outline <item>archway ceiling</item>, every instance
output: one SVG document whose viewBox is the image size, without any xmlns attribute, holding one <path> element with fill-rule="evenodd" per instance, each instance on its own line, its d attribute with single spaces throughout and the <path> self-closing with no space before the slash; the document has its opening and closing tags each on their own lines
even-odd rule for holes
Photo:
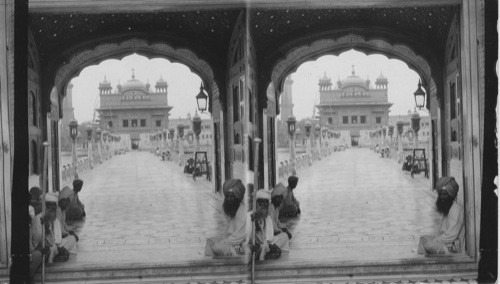
<svg viewBox="0 0 500 284">
<path fill-rule="evenodd" d="M 447 35 L 451 24 L 452 18 L 458 6 L 438 6 L 420 7 L 370 8 L 348 9 L 337 8 L 333 9 L 252 9 L 250 16 L 251 22 L 252 35 L 257 53 L 259 68 L 266 82 L 270 79 L 269 75 L 277 61 L 283 58 L 296 47 L 306 45 L 323 38 L 334 36 L 339 37 L 346 34 L 358 34 L 367 38 L 383 38 L 389 42 L 408 46 L 417 54 L 428 60 L 430 65 L 440 65 L 443 57 Z"/>
<path fill-rule="evenodd" d="M 30 13 L 30 26 L 36 38 L 41 61 L 50 72 L 54 72 L 61 64 L 65 64 L 72 56 L 80 51 L 91 49 L 103 39 L 110 43 L 118 43 L 129 38 L 139 38 L 151 42 L 163 42 L 175 48 L 184 48 L 192 51 L 201 59 L 206 60 L 213 68 L 216 73 L 220 69 L 218 76 L 224 78 L 224 70 L 231 33 L 240 11 L 236 9 L 215 10 L 139 13 L 101 13 L 97 14 L 75 13 Z"/>
</svg>

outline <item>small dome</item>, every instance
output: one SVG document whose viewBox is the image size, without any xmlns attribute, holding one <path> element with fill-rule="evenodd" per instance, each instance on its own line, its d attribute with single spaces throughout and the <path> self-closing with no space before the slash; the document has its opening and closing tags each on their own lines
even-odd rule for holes
<svg viewBox="0 0 500 284">
<path fill-rule="evenodd" d="M 354 65 L 351 67 L 353 68 L 350 76 L 349 76 L 345 79 L 341 80 L 341 85 L 342 87 L 353 86 L 364 86 L 366 85 L 366 81 L 362 78 L 358 76 L 355 74 Z"/>
<path fill-rule="evenodd" d="M 134 69 L 132 69 L 132 78 L 126 82 L 122 85 L 122 89 L 123 91 L 132 90 L 144 90 L 146 87 L 144 83 L 136 79 L 135 78 Z"/>
<path fill-rule="evenodd" d="M 103 81 L 99 84 L 101 88 L 111 87 L 111 84 L 108 80 L 107 82 L 106 76 L 105 76 Z"/>
<path fill-rule="evenodd" d="M 377 76 L 376 84 L 388 84 L 388 81 L 386 77 L 382 74 L 382 71 L 378 77 Z"/>
<path fill-rule="evenodd" d="M 141 82 L 140 81 L 135 79 L 130 79 L 132 80 L 129 80 L 122 85 L 122 88 L 125 92 L 125 90 L 138 89 L 142 90 L 145 88 L 145 84 Z"/>
<path fill-rule="evenodd" d="M 319 85 L 331 85 L 331 79 L 326 76 L 326 72 L 324 72 L 324 76 L 319 80 Z"/>
<path fill-rule="evenodd" d="M 162 75 L 161 75 L 155 86 L 155 88 L 167 88 L 168 86 L 167 82 L 163 79 Z"/>
</svg>

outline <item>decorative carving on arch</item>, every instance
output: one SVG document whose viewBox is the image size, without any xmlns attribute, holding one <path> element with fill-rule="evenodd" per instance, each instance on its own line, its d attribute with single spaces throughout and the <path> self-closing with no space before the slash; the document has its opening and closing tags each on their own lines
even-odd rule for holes
<svg viewBox="0 0 500 284">
<path fill-rule="evenodd" d="M 375 53 L 382 54 L 390 58 L 400 59 L 407 64 L 409 68 L 417 72 L 423 80 L 423 85 L 427 86 L 433 81 L 431 68 L 428 62 L 422 57 L 418 55 L 410 48 L 404 45 L 398 44 L 392 44 L 382 39 L 372 39 L 368 40 L 361 36 L 354 34 L 350 34 L 336 39 L 324 39 L 318 40 L 310 44 L 300 46 L 294 49 L 275 65 L 271 76 L 271 80 L 278 89 L 278 95 L 282 92 L 284 81 L 287 75 L 292 72 L 296 71 L 301 64 L 307 61 L 314 60 L 321 56 L 328 54 L 338 55 L 343 52 L 352 49 L 359 50 L 367 54 L 373 54 Z"/>
<path fill-rule="evenodd" d="M 120 59 L 134 52 L 149 58 L 159 56 L 167 58 L 173 62 L 178 62 L 186 65 L 193 72 L 198 74 L 207 86 L 211 85 L 210 83 L 214 81 L 213 71 L 210 65 L 205 61 L 199 58 L 196 54 L 189 50 L 181 48 L 176 49 L 165 43 L 150 43 L 144 39 L 132 38 L 119 43 L 106 43 L 98 45 L 94 48 L 79 52 L 70 58 L 67 63 L 59 67 L 56 72 L 55 83 L 58 89 L 65 90 L 66 86 L 73 76 L 80 73 L 86 67 L 95 64 L 107 59 Z M 211 96 L 211 91 L 208 95 Z"/>
<path fill-rule="evenodd" d="M 35 72 L 38 73 L 40 64 L 39 63 L 39 55 L 35 40 L 33 35 L 31 29 L 28 29 L 28 68 L 29 68 Z M 38 82 L 37 80 L 34 82 Z"/>
</svg>

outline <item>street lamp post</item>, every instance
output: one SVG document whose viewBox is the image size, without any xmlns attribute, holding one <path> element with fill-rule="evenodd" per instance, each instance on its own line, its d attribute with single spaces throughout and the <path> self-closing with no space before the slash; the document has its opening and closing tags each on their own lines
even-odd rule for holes
<svg viewBox="0 0 500 284">
<path fill-rule="evenodd" d="M 165 152 L 167 149 L 167 135 L 168 131 L 165 127 L 162 132 L 161 138 L 163 146 L 162 147 L 164 150 Z"/>
<path fill-rule="evenodd" d="M 184 137 L 184 125 L 180 124 L 178 124 L 177 127 L 178 134 L 179 148 L 179 156 L 182 158 L 184 154 L 183 135 Z M 182 160 L 181 161 L 181 166 L 182 166 L 184 161 Z"/>
<path fill-rule="evenodd" d="M 383 132 L 381 126 L 378 130 L 379 143 L 380 149 L 383 145 Z"/>
<path fill-rule="evenodd" d="M 70 137 L 72 141 L 72 164 L 74 169 L 76 170 L 77 162 L 76 143 L 76 139 L 78 135 L 78 122 L 73 118 L 69 123 L 70 133 Z"/>
<path fill-rule="evenodd" d="M 157 143 L 156 144 L 158 150 L 162 149 L 161 148 L 162 140 L 162 131 L 160 130 L 157 131 L 156 139 Z"/>
<path fill-rule="evenodd" d="M 321 135 L 321 126 L 318 124 L 315 125 L 315 130 L 316 146 L 318 154 L 318 159 L 320 160 L 321 154 L 320 156 L 321 151 L 320 147 Z"/>
<path fill-rule="evenodd" d="M 394 125 L 389 125 L 388 130 L 388 134 L 390 138 L 389 145 L 390 148 L 394 147 L 393 146 L 393 139 L 394 129 Z"/>
<path fill-rule="evenodd" d="M 198 115 L 196 111 L 195 114 L 192 120 L 193 127 L 193 131 L 195 135 L 195 151 L 199 151 L 200 149 L 200 140 L 199 142 L 201 131 L 201 127 L 202 121 L 199 115 Z"/>
<path fill-rule="evenodd" d="M 175 129 L 173 128 L 169 128 L 169 139 L 171 155 L 173 154 L 174 148 L 174 143 Z"/>
<path fill-rule="evenodd" d="M 100 128 L 98 127 L 96 130 L 96 138 L 98 146 L 98 159 L 99 163 L 102 163 L 101 156 L 102 158 L 102 132 Z"/>
<path fill-rule="evenodd" d="M 86 129 L 87 133 L 87 137 L 88 143 L 87 147 L 88 153 L 88 157 L 90 164 L 91 169 L 93 166 L 93 149 L 92 136 L 93 128 L 91 125 L 87 125 Z"/>
<path fill-rule="evenodd" d="M 104 130 L 102 134 L 104 151 L 104 155 L 105 159 L 108 159 L 109 157 L 109 153 L 108 148 L 109 132 L 106 130 Z"/>
<path fill-rule="evenodd" d="M 396 125 L 398 138 L 398 155 L 401 159 L 401 154 L 403 150 L 402 138 L 403 128 L 403 122 L 401 121 L 397 121 Z M 403 162 L 402 160 L 399 162 Z M 404 157 L 403 158 L 404 160 Z"/>
<path fill-rule="evenodd" d="M 309 121 L 311 120 L 306 120 L 304 128 L 305 128 L 305 132 L 307 140 L 306 146 L 307 154 L 310 155 L 311 155 L 311 144 L 312 134 L 311 136 L 312 123 Z"/>
<path fill-rule="evenodd" d="M 383 142 L 384 147 L 385 147 L 387 143 L 386 142 L 387 133 L 387 129 L 388 128 L 384 127 L 382 128 Z"/>
<path fill-rule="evenodd" d="M 295 115 L 294 117 L 293 114 L 287 119 L 287 127 L 288 133 L 290 136 L 290 158 L 292 165 L 293 168 L 295 168 L 294 164 L 295 162 L 295 140 L 294 138 L 296 130 L 296 120 Z"/>
<path fill-rule="evenodd" d="M 301 129 L 298 127 L 296 127 L 296 131 L 294 136 L 295 138 L 295 145 L 297 148 L 297 141 L 299 141 L 299 147 L 301 146 L 300 141 L 301 143 Z"/>
<path fill-rule="evenodd" d="M 418 112 L 416 111 L 412 114 L 411 119 L 411 126 L 414 133 L 413 137 L 414 141 L 414 148 L 418 148 L 418 132 L 420 128 L 420 116 Z"/>
</svg>

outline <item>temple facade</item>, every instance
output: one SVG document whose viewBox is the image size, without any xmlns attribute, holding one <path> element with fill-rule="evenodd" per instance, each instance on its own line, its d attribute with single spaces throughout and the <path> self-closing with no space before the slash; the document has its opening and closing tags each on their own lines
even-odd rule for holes
<svg viewBox="0 0 500 284">
<path fill-rule="evenodd" d="M 381 74 L 375 81 L 375 86 L 373 86 L 368 78 L 364 79 L 356 75 L 353 67 L 351 75 L 342 80 L 339 79 L 334 86 L 329 78 L 325 75 L 319 81 L 320 103 L 316 106 L 319 110 L 320 122 L 322 126 L 338 132 L 344 137 L 351 141 L 352 146 L 368 145 L 370 141 L 369 131 L 383 126 L 387 126 L 389 121 L 389 110 L 392 105 L 388 100 L 388 79 Z"/>
<path fill-rule="evenodd" d="M 135 75 L 132 70 L 132 78 L 123 84 L 118 84 L 114 91 L 110 82 L 105 79 L 99 85 L 100 106 L 97 110 L 100 118 L 100 125 L 101 129 L 109 131 L 122 137 L 122 145 L 127 145 L 131 149 L 139 149 L 145 147 L 149 147 L 150 140 L 148 136 L 164 129 L 169 129 L 168 121 L 169 113 L 173 106 L 168 106 L 168 84 L 161 76 L 152 91 L 149 83 L 144 83 L 135 78 Z"/>
</svg>

